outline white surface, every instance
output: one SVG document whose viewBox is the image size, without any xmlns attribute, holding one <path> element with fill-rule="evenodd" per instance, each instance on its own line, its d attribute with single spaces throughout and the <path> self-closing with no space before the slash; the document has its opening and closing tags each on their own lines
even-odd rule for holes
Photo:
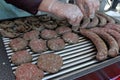
<svg viewBox="0 0 120 80">
<path fill-rule="evenodd" d="M 113 17 L 119 20 L 120 20 L 120 13 L 119 12 L 111 11 L 107 11 L 106 14 L 108 14 L 108 15 Z"/>
</svg>

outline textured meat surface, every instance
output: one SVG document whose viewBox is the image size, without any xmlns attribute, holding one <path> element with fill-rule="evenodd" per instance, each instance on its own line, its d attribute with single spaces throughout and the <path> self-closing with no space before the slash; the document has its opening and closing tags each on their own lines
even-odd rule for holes
<svg viewBox="0 0 120 80">
<path fill-rule="evenodd" d="M 38 69 L 36 65 L 30 63 L 27 63 L 23 64 L 19 66 L 18 67 L 15 72 L 16 80 L 41 80 L 43 78 L 44 74 L 44 72 L 42 70 Z"/>
<path fill-rule="evenodd" d="M 115 39 L 110 35 L 102 30 L 103 29 L 97 28 L 92 28 L 94 29 L 90 29 L 97 34 L 102 38 L 103 38 L 106 43 L 107 43 L 109 47 L 108 54 L 110 57 L 114 57 L 118 55 L 119 51 L 119 47 Z"/>
<path fill-rule="evenodd" d="M 115 30 L 120 33 L 120 26 L 116 24 L 112 23 L 109 23 L 104 26 L 106 28 Z"/>
<path fill-rule="evenodd" d="M 29 51 L 23 50 L 22 51 L 18 51 L 14 53 L 11 57 L 12 64 L 13 63 L 17 65 L 24 64 L 22 63 L 27 63 L 32 61 L 32 56 L 27 52 Z"/>
<path fill-rule="evenodd" d="M 62 58 L 58 55 L 56 54 L 51 53 L 49 54 L 41 54 L 38 59 L 38 63 L 37 64 L 40 69 L 48 72 L 53 73 L 58 72 L 61 68 L 63 64 Z"/>
<path fill-rule="evenodd" d="M 117 42 L 119 46 L 119 50 L 120 48 L 120 33 L 114 30 L 107 28 L 102 28 L 102 31 L 104 31 L 108 33 L 112 36 L 114 37 Z"/>
<path fill-rule="evenodd" d="M 55 22 L 51 21 L 47 21 L 44 25 L 46 28 L 50 29 L 54 29 L 58 26 L 57 25 Z"/>
<path fill-rule="evenodd" d="M 41 37 L 44 39 L 50 39 L 58 37 L 57 36 L 57 35 L 56 31 L 52 30 L 48 30 L 46 29 L 41 32 Z"/>
<path fill-rule="evenodd" d="M 57 25 L 60 26 L 70 26 L 70 25 L 67 20 L 56 20 Z"/>
<path fill-rule="evenodd" d="M 90 18 L 86 17 L 84 17 L 83 19 L 83 23 L 79 26 L 82 28 L 87 28 L 87 26 L 90 22 Z"/>
<path fill-rule="evenodd" d="M 71 32 L 72 31 L 69 27 L 61 26 L 62 27 L 58 27 L 56 30 L 57 33 L 61 35 L 67 32 Z"/>
<path fill-rule="evenodd" d="M 99 60 L 105 60 L 106 59 L 108 54 L 108 50 L 106 45 L 104 41 L 95 33 L 90 30 L 84 29 L 80 29 L 80 33 L 84 36 L 90 39 L 94 44 L 97 49 L 96 59 L 97 58 Z"/>
<path fill-rule="evenodd" d="M 40 21 L 47 22 L 45 21 L 50 21 L 51 20 L 51 16 L 45 15 L 39 17 Z"/>
<path fill-rule="evenodd" d="M 42 52 L 47 50 L 46 41 L 45 41 L 41 39 L 33 39 L 35 40 L 31 40 L 29 44 L 30 48 L 35 52 Z"/>
<path fill-rule="evenodd" d="M 105 19 L 104 17 L 97 14 L 96 13 L 97 18 L 98 16 L 99 22 L 98 26 L 101 26 L 102 27 L 106 25 L 107 23 L 106 17 Z"/>
<path fill-rule="evenodd" d="M 25 48 L 27 46 L 28 42 L 25 40 L 21 38 L 15 38 L 11 40 L 10 43 L 11 48 L 15 51 L 21 50 Z"/>
<path fill-rule="evenodd" d="M 76 43 L 79 41 L 79 36 L 77 34 L 70 32 L 63 34 L 62 38 L 63 38 L 65 42 L 67 42 L 71 44 Z"/>
<path fill-rule="evenodd" d="M 0 33 L 1 33 L 3 37 L 14 38 L 18 36 L 19 36 L 19 34 L 14 32 L 12 32 L 2 29 L 0 29 Z"/>
<path fill-rule="evenodd" d="M 90 28 L 95 27 L 97 26 L 99 21 L 97 17 L 95 16 L 92 20 L 87 26 L 86 28 Z"/>
<path fill-rule="evenodd" d="M 55 51 L 64 49 L 65 45 L 65 43 L 63 39 L 57 38 L 55 39 L 48 40 L 47 44 L 50 49 Z"/>
<path fill-rule="evenodd" d="M 38 39 L 39 37 L 39 31 L 35 30 L 33 30 L 24 34 L 23 38 L 26 40 Z"/>
<path fill-rule="evenodd" d="M 111 18 L 111 17 L 104 13 L 100 12 L 96 12 L 97 14 L 104 17 L 104 19 L 105 17 L 109 24 L 110 23 L 115 23 L 115 20 Z"/>
</svg>

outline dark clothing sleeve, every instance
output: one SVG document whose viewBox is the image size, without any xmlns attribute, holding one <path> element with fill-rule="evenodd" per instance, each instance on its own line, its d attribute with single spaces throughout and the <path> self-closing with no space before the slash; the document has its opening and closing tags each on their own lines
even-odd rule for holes
<svg viewBox="0 0 120 80">
<path fill-rule="evenodd" d="M 38 12 L 38 8 L 40 4 L 42 1 L 43 0 L 5 0 L 6 2 L 14 5 L 19 8 L 24 10 L 32 14 L 36 14 Z"/>
</svg>

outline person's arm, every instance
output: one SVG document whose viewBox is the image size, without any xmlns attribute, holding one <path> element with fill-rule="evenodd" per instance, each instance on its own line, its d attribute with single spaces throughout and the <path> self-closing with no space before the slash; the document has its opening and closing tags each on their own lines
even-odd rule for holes
<svg viewBox="0 0 120 80">
<path fill-rule="evenodd" d="M 39 11 L 43 11 L 46 12 L 51 13 L 61 18 L 63 18 L 67 19 L 70 24 L 74 26 L 79 26 L 80 23 L 83 17 L 83 14 L 77 5 L 73 4 L 64 3 L 58 0 L 6 0 L 7 2 L 12 4 L 18 7 L 31 13 L 36 14 L 39 9 Z"/>
<path fill-rule="evenodd" d="M 36 14 L 38 12 L 38 8 L 40 4 L 42 1 L 43 0 L 5 0 L 6 2 L 14 5 L 19 8 L 24 10 L 32 14 Z"/>
</svg>

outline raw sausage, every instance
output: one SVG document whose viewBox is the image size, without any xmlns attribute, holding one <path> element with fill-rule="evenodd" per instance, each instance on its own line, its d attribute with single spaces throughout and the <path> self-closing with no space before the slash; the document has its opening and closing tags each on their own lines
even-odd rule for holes
<svg viewBox="0 0 120 80">
<path fill-rule="evenodd" d="M 117 42 L 119 46 L 120 49 L 120 33 L 114 30 L 105 28 L 102 28 L 102 31 L 104 31 L 108 33 L 112 36 L 114 37 Z"/>
<path fill-rule="evenodd" d="M 98 27 L 99 25 L 101 27 L 102 25 L 102 27 L 106 25 L 107 23 L 107 21 L 104 17 L 97 14 L 95 15 L 98 17 L 99 21 Z"/>
<path fill-rule="evenodd" d="M 107 33 L 103 31 L 101 30 L 103 29 L 97 28 L 92 28 L 91 31 L 95 32 L 97 34 L 102 38 L 103 38 L 106 43 L 107 43 L 109 47 L 108 54 L 110 57 L 114 57 L 118 55 L 119 51 L 119 47 L 116 41 L 112 36 Z"/>
<path fill-rule="evenodd" d="M 90 18 L 86 17 L 84 17 L 83 19 L 83 23 L 79 26 L 82 28 L 86 28 L 87 26 L 90 22 Z"/>
<path fill-rule="evenodd" d="M 95 26 L 97 26 L 99 21 L 97 17 L 95 16 L 92 20 L 87 26 L 87 28 L 97 27 Z"/>
<path fill-rule="evenodd" d="M 115 20 L 113 19 L 109 16 L 101 12 L 95 12 L 98 14 L 104 17 L 104 19 L 105 17 L 109 24 L 110 23 L 115 23 Z"/>
<path fill-rule="evenodd" d="M 84 36 L 88 38 L 93 42 L 97 49 L 97 53 L 96 58 L 101 61 L 101 60 L 105 60 L 107 58 L 108 52 L 107 47 L 103 40 L 95 33 L 90 30 L 85 29 L 81 28 L 80 31 L 80 33 Z"/>
</svg>

